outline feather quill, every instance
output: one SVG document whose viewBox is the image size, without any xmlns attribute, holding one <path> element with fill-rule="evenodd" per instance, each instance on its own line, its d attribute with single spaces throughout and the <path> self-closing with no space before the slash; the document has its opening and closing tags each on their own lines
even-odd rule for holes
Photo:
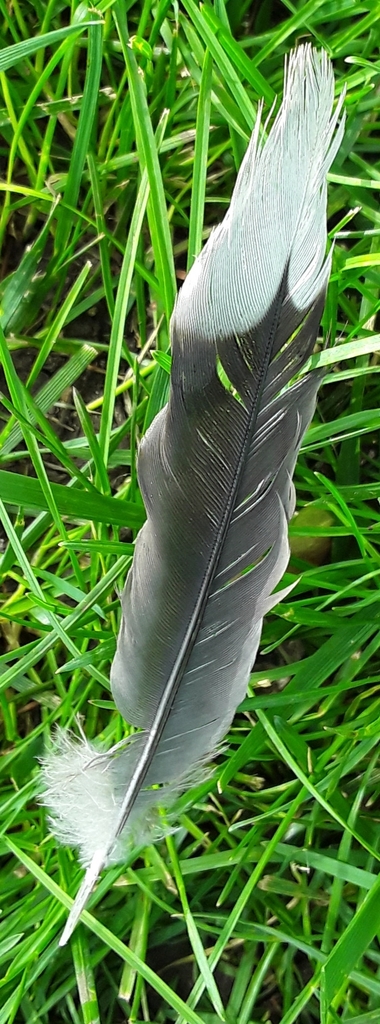
<svg viewBox="0 0 380 1024">
<path fill-rule="evenodd" d="M 122 622 L 111 674 L 112 693 L 121 715 L 140 730 L 130 741 L 104 754 L 86 741 L 60 732 L 53 752 L 47 755 L 44 768 L 46 796 L 56 834 L 62 842 L 77 846 L 87 873 L 61 941 L 68 938 L 102 867 L 124 859 L 128 845 L 150 841 L 159 831 L 158 805 L 168 806 L 220 744 L 245 693 L 260 638 L 263 617 L 283 596 L 273 592 L 288 563 L 287 524 L 294 511 L 293 471 L 301 441 L 313 413 L 320 376 L 314 373 L 290 383 L 311 353 L 318 330 L 330 268 L 330 259 L 326 257 L 326 175 L 342 139 L 341 102 L 333 113 L 334 81 L 330 61 L 306 44 L 291 54 L 286 71 L 283 103 L 265 142 L 258 121 L 238 176 L 229 211 L 196 260 L 179 294 L 171 322 L 172 360 L 170 400 L 148 430 L 139 451 L 139 480 L 148 518 L 137 539 L 134 561 L 122 597 Z"/>
</svg>

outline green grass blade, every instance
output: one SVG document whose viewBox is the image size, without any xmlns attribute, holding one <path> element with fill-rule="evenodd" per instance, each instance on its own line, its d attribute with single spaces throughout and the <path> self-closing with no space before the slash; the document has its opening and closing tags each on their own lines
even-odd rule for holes
<svg viewBox="0 0 380 1024">
<path fill-rule="evenodd" d="M 87 71 L 78 125 L 76 132 L 69 172 L 64 190 L 65 203 L 67 207 L 76 208 L 84 167 L 97 112 L 97 108 L 102 61 L 102 25 L 93 23 L 88 30 L 88 58 Z M 66 211 L 60 216 L 56 238 L 56 251 L 59 255 L 65 250 L 70 233 L 73 215 Z"/>
<path fill-rule="evenodd" d="M 198 102 L 192 187 L 187 264 L 188 271 L 202 248 L 202 237 L 206 186 L 211 104 L 211 87 L 213 62 L 210 52 L 206 51 L 205 60 L 203 68 Z"/>
<path fill-rule="evenodd" d="M 24 40 L 11 46 L 3 48 L 0 54 L 0 72 L 5 71 L 26 58 L 44 48 L 53 46 L 55 42 L 65 39 L 70 35 L 76 35 L 79 37 L 84 30 L 94 25 L 93 21 L 89 20 L 81 23 L 70 25 L 30 39 Z"/>
<path fill-rule="evenodd" d="M 151 195 L 151 220 L 152 240 L 156 263 L 156 270 L 162 292 L 162 299 L 166 317 L 169 322 L 176 294 L 176 281 L 168 217 L 159 159 L 143 83 L 133 51 L 130 47 L 125 27 L 123 9 L 120 0 L 116 0 L 114 11 L 126 66 L 128 73 L 132 110 L 141 170 L 142 174 L 146 170 Z"/>
<path fill-rule="evenodd" d="M 149 193 L 148 173 L 144 171 L 140 185 L 132 218 L 121 270 L 115 305 L 115 311 L 112 326 L 110 342 L 110 356 L 108 360 L 100 432 L 99 443 L 103 461 L 107 465 L 113 417 L 117 378 L 119 370 L 120 356 L 124 338 L 125 319 L 129 294 L 134 272 L 134 268 L 140 233 L 148 199 Z"/>
<path fill-rule="evenodd" d="M 329 1008 L 343 983 L 354 967 L 359 963 L 369 944 L 380 928 L 380 879 L 378 878 L 363 900 L 353 919 L 342 934 L 322 968 L 321 977 L 321 1024 L 327 1024 Z"/>
<path fill-rule="evenodd" d="M 86 492 L 77 488 L 68 488 L 59 484 L 51 484 L 51 489 L 57 508 L 61 515 L 65 516 L 72 522 L 81 522 L 85 521 L 109 524 L 137 529 L 143 524 L 145 517 L 142 507 L 134 503 L 105 496 L 100 493 Z M 29 510 L 47 511 L 47 503 L 40 485 L 36 480 L 21 475 L 0 470 L 0 496 L 2 500 L 13 508 L 19 507 Z"/>
</svg>

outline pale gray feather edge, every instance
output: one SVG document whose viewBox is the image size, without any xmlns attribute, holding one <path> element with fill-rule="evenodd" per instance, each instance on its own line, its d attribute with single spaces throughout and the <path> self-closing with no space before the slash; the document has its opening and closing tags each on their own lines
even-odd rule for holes
<svg viewBox="0 0 380 1024">
<path fill-rule="evenodd" d="M 273 592 L 288 563 L 287 523 L 294 510 L 292 475 L 302 436 L 312 416 L 320 377 L 312 374 L 286 387 L 313 350 L 331 264 L 326 258 L 326 173 L 339 146 L 344 126 L 337 109 L 332 115 L 334 81 L 328 58 L 303 45 L 290 56 L 282 106 L 266 142 L 259 142 L 257 129 L 239 175 L 228 214 L 195 263 L 179 295 L 171 323 L 173 360 L 169 402 L 148 431 L 139 453 L 139 479 L 148 518 L 137 540 L 134 560 L 122 598 L 123 616 L 111 677 L 113 696 L 124 718 L 142 730 L 129 745 L 103 756 L 62 736 L 56 754 L 47 758 L 45 776 L 56 829 L 62 840 L 81 847 L 82 861 L 90 866 L 61 941 L 66 942 L 102 866 L 123 859 L 127 827 L 129 840 L 143 839 L 145 822 L 158 803 L 165 804 L 191 780 L 192 773 L 216 750 L 244 696 L 261 633 L 262 617 L 282 596 Z M 235 392 L 224 388 L 216 371 L 218 358 Z M 100 825 L 102 809 L 102 838 L 91 822 L 91 802 Z"/>
</svg>

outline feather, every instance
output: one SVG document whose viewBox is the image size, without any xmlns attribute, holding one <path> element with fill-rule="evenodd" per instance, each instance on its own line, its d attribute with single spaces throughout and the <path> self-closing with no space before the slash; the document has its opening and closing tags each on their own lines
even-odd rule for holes
<svg viewBox="0 0 380 1024">
<path fill-rule="evenodd" d="M 290 383 L 312 352 L 321 317 L 331 261 L 326 257 L 326 175 L 342 139 L 341 102 L 333 114 L 334 79 L 329 60 L 306 45 L 292 53 L 287 66 L 283 102 L 269 135 L 257 124 L 238 176 L 229 211 L 196 260 L 180 292 L 171 321 L 172 369 L 169 401 L 148 430 L 139 450 L 139 480 L 148 518 L 137 539 L 134 560 L 122 598 L 122 621 L 111 675 L 112 693 L 123 718 L 139 730 L 131 740 L 104 754 L 86 741 L 60 733 L 54 750 L 45 760 L 44 778 L 55 831 L 61 841 L 79 847 L 81 860 L 88 870 L 61 942 L 66 942 L 102 866 L 122 861 L 130 845 L 150 841 L 160 833 L 159 805 L 167 808 L 218 748 L 245 693 L 260 639 L 263 616 L 281 599 L 281 593 L 273 593 L 288 563 L 287 524 L 294 511 L 293 471 L 301 441 L 313 413 L 320 376 L 312 373 Z"/>
</svg>

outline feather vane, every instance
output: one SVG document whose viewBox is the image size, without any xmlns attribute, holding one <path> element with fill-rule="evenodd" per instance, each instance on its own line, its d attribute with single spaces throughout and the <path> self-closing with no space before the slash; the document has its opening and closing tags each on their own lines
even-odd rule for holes
<svg viewBox="0 0 380 1024">
<path fill-rule="evenodd" d="M 342 139 L 341 103 L 333 113 L 334 77 L 327 57 L 303 45 L 289 57 L 282 105 L 265 142 L 260 135 L 259 118 L 240 171 L 228 213 L 195 262 L 179 294 L 171 322 L 172 360 L 170 400 L 148 430 L 139 451 L 139 480 L 148 518 L 137 539 L 134 560 L 122 598 L 122 622 L 111 677 L 113 697 L 124 718 L 140 730 L 129 743 L 101 754 L 92 745 L 60 733 L 54 752 L 46 757 L 44 772 L 55 831 L 63 842 L 78 846 L 87 876 L 62 941 L 66 940 L 102 866 L 122 860 L 129 843 L 150 841 L 158 826 L 157 805 L 167 806 L 219 746 L 245 693 L 260 638 L 263 617 L 283 596 L 275 591 L 290 558 L 286 528 L 294 510 L 293 470 L 302 438 L 313 414 L 320 375 L 312 374 L 290 383 L 312 352 L 321 316 L 331 261 L 326 257 L 326 175 Z"/>
</svg>

